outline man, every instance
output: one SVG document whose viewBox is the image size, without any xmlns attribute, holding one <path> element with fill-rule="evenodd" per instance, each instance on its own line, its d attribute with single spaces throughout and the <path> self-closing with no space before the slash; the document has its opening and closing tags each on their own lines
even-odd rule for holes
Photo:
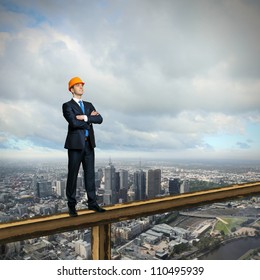
<svg viewBox="0 0 260 280">
<path fill-rule="evenodd" d="M 80 166 L 82 162 L 84 173 L 84 182 L 88 200 L 88 209 L 103 213 L 106 209 L 101 208 L 97 203 L 95 184 L 95 175 L 94 158 L 95 138 L 92 124 L 101 124 L 103 120 L 102 116 L 98 113 L 90 102 L 86 102 L 81 99 L 84 92 L 84 82 L 78 77 L 74 77 L 69 82 L 68 88 L 74 97 L 71 100 L 63 104 L 63 114 L 68 123 L 68 131 L 66 141 L 64 146 L 68 151 L 68 173 L 66 191 L 68 202 L 69 215 L 73 217 L 77 216 L 76 205 L 77 204 L 76 197 L 76 192 L 77 178 Z"/>
</svg>

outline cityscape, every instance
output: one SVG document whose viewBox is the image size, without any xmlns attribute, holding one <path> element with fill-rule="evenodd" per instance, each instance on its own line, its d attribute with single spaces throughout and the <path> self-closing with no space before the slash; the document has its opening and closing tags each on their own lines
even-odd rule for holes
<svg viewBox="0 0 260 280">
<path fill-rule="evenodd" d="M 149 259 L 153 260 L 166 259 L 260 259 L 260 196 L 255 196 L 201 206 L 196 208 L 179 210 L 112 224 L 111 230 L 112 252 L 112 259 L 124 260 L 131 259 Z M 248 182 L 260 181 L 260 162 L 197 162 L 162 160 L 98 159 L 96 163 L 96 185 L 98 201 L 101 205 L 108 205 L 171 195 Z M 1 223 L 44 215 L 50 215 L 68 211 L 65 192 L 67 173 L 67 162 L 42 161 L 24 162 L 5 161 L 0 163 L 0 219 Z M 0 260 L 39 260 L 43 259 L 58 260 L 74 260 L 91 259 L 91 229 L 69 231 L 68 232 L 0 245 Z M 83 181 L 83 169 L 79 173 L 77 184 L 77 209 L 87 209 L 87 201 Z"/>
</svg>

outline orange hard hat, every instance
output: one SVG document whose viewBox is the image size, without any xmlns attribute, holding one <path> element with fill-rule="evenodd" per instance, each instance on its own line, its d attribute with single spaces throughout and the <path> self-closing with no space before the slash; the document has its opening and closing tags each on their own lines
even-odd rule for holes
<svg viewBox="0 0 260 280">
<path fill-rule="evenodd" d="M 71 88 L 76 84 L 80 84 L 84 85 L 85 83 L 78 77 L 74 77 L 69 81 L 68 86 L 69 92 Z"/>
</svg>

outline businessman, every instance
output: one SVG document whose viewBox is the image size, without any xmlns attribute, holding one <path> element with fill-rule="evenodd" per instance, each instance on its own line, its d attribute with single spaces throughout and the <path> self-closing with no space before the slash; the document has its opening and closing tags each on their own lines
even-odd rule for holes
<svg viewBox="0 0 260 280">
<path fill-rule="evenodd" d="M 63 104 L 62 108 L 64 117 L 68 123 L 68 130 L 64 148 L 68 149 L 68 172 L 66 190 L 68 205 L 69 215 L 73 217 L 77 216 L 76 205 L 77 204 L 76 197 L 76 192 L 77 178 L 80 166 L 82 164 L 84 172 L 84 182 L 88 200 L 88 209 L 100 212 L 106 211 L 98 205 L 95 186 L 95 160 L 94 149 L 96 145 L 93 127 L 93 124 L 101 124 L 103 120 L 102 116 L 96 111 L 92 103 L 81 100 L 84 92 L 84 82 L 78 77 L 74 77 L 69 81 L 68 88 L 74 97 L 71 100 Z"/>
</svg>

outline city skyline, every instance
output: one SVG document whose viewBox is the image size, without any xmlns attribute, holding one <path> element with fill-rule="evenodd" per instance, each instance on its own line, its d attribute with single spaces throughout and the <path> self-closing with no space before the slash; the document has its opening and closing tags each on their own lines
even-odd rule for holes
<svg viewBox="0 0 260 280">
<path fill-rule="evenodd" d="M 67 83 L 72 76 L 80 76 L 85 82 L 84 99 L 93 102 L 104 119 L 103 125 L 95 127 L 97 141 L 96 158 L 112 157 L 145 158 L 258 160 L 260 156 L 260 83 L 259 50 L 260 6 L 257 1 L 181 1 L 84 1 L 64 2 L 61 9 L 59 1 L 22 1 L 12 0 L 0 2 L 0 60 L 1 64 L 0 103 L 0 147 L 1 159 L 66 158 L 66 152 L 63 148 L 68 125 L 62 115 L 61 105 L 72 97 L 67 88 Z M 75 9 L 76 2 L 79 8 Z"/>
<path fill-rule="evenodd" d="M 234 200 L 211 203 L 202 206 L 154 215 L 131 220 L 121 221 L 111 224 L 111 239 L 113 246 L 111 253 L 112 259 L 202 259 L 235 259 L 242 258 L 259 259 L 259 216 L 259 196 L 255 195 Z M 255 181 L 260 181 L 260 164 L 242 165 L 212 165 L 192 164 L 176 165 L 168 161 L 164 162 L 147 162 L 143 165 L 129 161 L 119 161 L 115 164 L 110 160 L 99 163 L 96 169 L 96 183 L 99 200 L 107 205 L 125 202 L 130 203 L 136 200 L 189 192 L 219 186 Z M 5 222 L 45 215 L 53 215 L 67 211 L 65 194 L 66 174 L 66 164 L 46 163 L 6 164 L 0 162 L 1 169 L 0 192 L 0 222 Z M 72 260 L 91 259 L 91 232 L 89 228 L 82 230 L 78 230 L 5 244 L 0 249 L 0 259 L 21 259 L 25 260 L 42 259 L 60 259 Z M 78 209 L 86 209 L 86 199 L 81 169 L 78 178 Z M 217 243 L 222 248 L 231 245 L 230 254 L 216 253 L 214 248 Z M 236 245 L 242 243 L 246 246 L 240 252 L 235 251 Z M 211 253 L 215 252 L 215 256 L 211 257 Z"/>
</svg>

